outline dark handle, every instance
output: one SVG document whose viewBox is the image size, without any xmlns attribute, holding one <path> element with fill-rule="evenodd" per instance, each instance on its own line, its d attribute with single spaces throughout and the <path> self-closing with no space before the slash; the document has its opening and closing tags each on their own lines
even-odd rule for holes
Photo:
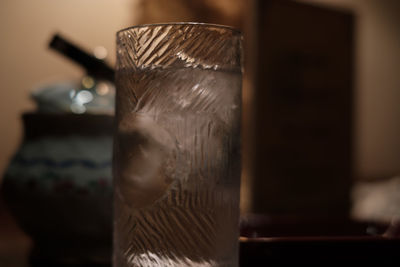
<svg viewBox="0 0 400 267">
<path fill-rule="evenodd" d="M 91 55 L 69 41 L 62 37 L 58 34 L 55 34 L 49 44 L 49 47 L 55 50 L 64 56 L 68 58 L 78 64 L 85 69 L 87 73 L 95 78 L 108 80 L 114 83 L 114 69 L 108 65 L 103 61 Z"/>
</svg>

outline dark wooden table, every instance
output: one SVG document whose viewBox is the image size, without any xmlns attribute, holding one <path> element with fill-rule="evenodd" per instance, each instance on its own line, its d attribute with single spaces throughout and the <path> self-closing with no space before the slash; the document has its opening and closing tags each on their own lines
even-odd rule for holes
<svg viewBox="0 0 400 267">
<path fill-rule="evenodd" d="M 242 234 L 240 248 L 240 267 L 249 266 L 253 267 L 262 266 L 272 267 L 277 266 L 338 266 L 348 264 L 359 266 L 400 266 L 400 226 L 396 223 L 387 225 L 374 222 L 355 221 L 347 218 L 314 217 L 310 216 L 300 217 L 274 217 L 262 215 L 250 215 L 242 221 L 241 230 Z"/>
<path fill-rule="evenodd" d="M 312 218 L 307 220 L 295 218 L 273 218 L 262 216 L 249 220 L 241 225 L 242 235 L 240 242 L 240 266 L 269 266 L 332 266 L 346 263 L 363 264 L 369 264 L 366 266 L 400 266 L 400 240 L 397 235 L 391 236 L 383 235 L 387 230 L 387 226 L 368 223 L 354 222 L 343 220 L 323 220 Z M 29 267 L 29 254 L 32 244 L 30 238 L 23 233 L 5 207 L 4 203 L 0 200 L 0 267 Z"/>
</svg>

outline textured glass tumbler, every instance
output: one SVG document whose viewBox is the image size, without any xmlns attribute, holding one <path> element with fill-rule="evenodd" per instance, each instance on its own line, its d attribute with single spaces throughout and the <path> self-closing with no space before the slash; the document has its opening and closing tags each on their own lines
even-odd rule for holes
<svg viewBox="0 0 400 267">
<path fill-rule="evenodd" d="M 116 83 L 117 87 L 116 110 L 116 129 L 114 145 L 114 255 L 113 262 L 115 267 L 134 266 L 238 266 L 239 208 L 239 195 L 241 162 L 240 149 L 242 36 L 238 31 L 224 26 L 194 23 L 174 23 L 137 26 L 119 31 L 117 35 L 117 62 Z"/>
</svg>

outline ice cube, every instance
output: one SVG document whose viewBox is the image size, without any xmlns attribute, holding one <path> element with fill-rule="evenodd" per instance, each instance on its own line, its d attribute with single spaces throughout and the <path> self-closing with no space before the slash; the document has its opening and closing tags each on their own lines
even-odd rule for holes
<svg viewBox="0 0 400 267">
<path fill-rule="evenodd" d="M 154 121 L 150 116 L 138 113 L 130 113 L 119 123 L 118 130 L 118 135 L 116 139 L 117 158 L 116 159 L 116 192 L 123 202 L 132 207 L 138 208 L 147 206 L 152 204 L 163 196 L 174 179 L 171 165 L 175 165 L 175 142 L 169 133 L 157 124 Z"/>
</svg>

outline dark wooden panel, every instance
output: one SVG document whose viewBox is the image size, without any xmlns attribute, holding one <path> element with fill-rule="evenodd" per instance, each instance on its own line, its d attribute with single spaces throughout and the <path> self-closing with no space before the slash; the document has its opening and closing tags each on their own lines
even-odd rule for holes
<svg viewBox="0 0 400 267">
<path fill-rule="evenodd" d="M 256 122 L 256 131 L 254 170 L 255 174 L 254 207 L 255 212 L 280 213 L 319 213 L 342 214 L 348 212 L 352 169 L 352 126 L 353 92 L 352 85 L 353 63 L 353 18 L 350 14 L 289 1 L 258 1 L 258 55 L 255 98 Z"/>
</svg>

